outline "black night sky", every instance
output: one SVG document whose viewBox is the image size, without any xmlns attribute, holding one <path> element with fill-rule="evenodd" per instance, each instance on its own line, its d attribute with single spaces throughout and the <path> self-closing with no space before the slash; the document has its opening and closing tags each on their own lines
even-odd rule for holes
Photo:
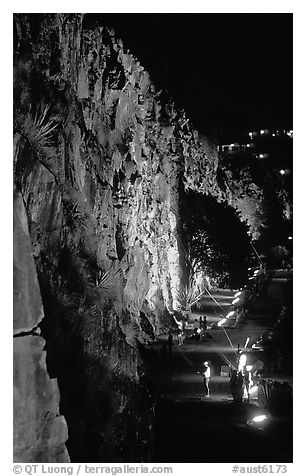
<svg viewBox="0 0 306 476">
<path fill-rule="evenodd" d="M 245 131 L 263 128 L 292 128 L 292 108 L 293 18 L 292 14 L 209 14 L 205 13 L 191 14 L 120 14 L 87 14 L 85 22 L 98 22 L 114 28 L 117 34 L 124 42 L 125 47 L 131 51 L 148 71 L 157 88 L 166 90 L 178 106 L 185 109 L 193 124 L 200 132 L 214 136 L 222 131 L 224 139 L 232 140 Z"/>
</svg>

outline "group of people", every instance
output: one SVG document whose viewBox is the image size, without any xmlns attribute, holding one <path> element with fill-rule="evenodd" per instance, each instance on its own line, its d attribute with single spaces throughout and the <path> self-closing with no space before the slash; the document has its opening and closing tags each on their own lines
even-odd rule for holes
<svg viewBox="0 0 306 476">
<path fill-rule="evenodd" d="M 263 362 L 259 360 L 252 366 L 253 375 L 247 366 L 242 367 L 244 368 L 239 368 L 239 365 L 237 370 L 231 368 L 230 381 L 230 387 L 234 402 L 241 403 L 243 400 L 244 395 L 246 395 L 247 401 L 250 402 L 250 390 L 252 386 L 256 385 L 262 376 L 263 368 Z"/>
<path fill-rule="evenodd" d="M 249 400 L 249 388 L 250 390 L 249 372 L 246 373 L 248 374 L 242 374 L 244 373 L 240 370 L 238 371 L 234 369 L 231 371 L 230 384 L 231 391 L 233 398 L 234 402 L 238 403 L 242 403 L 244 394 L 244 389 L 246 389 L 248 397 L 248 402 Z"/>
<path fill-rule="evenodd" d="M 196 319 L 195 318 L 193 326 L 194 332 L 194 336 L 198 338 L 198 340 L 204 340 L 206 335 L 207 327 L 207 317 L 205 316 L 200 316 L 199 319 L 200 320 Z"/>
</svg>

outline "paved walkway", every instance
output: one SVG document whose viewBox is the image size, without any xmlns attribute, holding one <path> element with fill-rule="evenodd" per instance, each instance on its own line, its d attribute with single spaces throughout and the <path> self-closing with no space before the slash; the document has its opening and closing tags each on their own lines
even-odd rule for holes
<svg viewBox="0 0 306 476">
<path fill-rule="evenodd" d="M 201 312 L 191 314 L 191 321 L 204 313 L 208 319 L 208 332 L 212 338 L 200 343 L 186 338 L 183 346 L 174 345 L 172 361 L 168 375 L 166 394 L 168 398 L 182 400 L 199 399 L 203 394 L 202 376 L 195 372 L 201 370 L 202 361 L 209 360 L 211 367 L 211 398 L 220 401 L 228 401 L 231 397 L 229 382 L 229 377 L 220 376 L 221 366 L 229 364 L 236 366 L 238 344 L 240 349 L 244 347 L 248 337 L 249 339 L 248 350 L 260 335 L 272 326 L 280 310 L 282 294 L 287 281 L 288 272 L 280 270 L 275 270 L 269 273 L 268 284 L 263 289 L 256 302 L 253 310 L 242 324 L 233 329 L 219 330 L 212 330 L 211 325 L 220 318 L 220 311 L 224 312 L 215 302 L 219 303 L 226 312 L 229 308 L 237 290 L 229 290 L 215 289 L 210 292 L 215 301 L 206 295 L 200 302 Z M 292 375 L 270 374 L 266 371 L 266 377 L 292 383 Z M 261 356 L 260 352 L 251 352 L 247 354 L 248 361 L 251 365 Z M 166 342 L 167 335 L 160 337 L 160 342 Z"/>
<path fill-rule="evenodd" d="M 195 342 L 187 339 L 183 346 L 174 345 L 172 358 L 169 365 L 165 365 L 163 379 L 160 383 L 163 395 L 157 406 L 155 429 L 156 435 L 155 460 L 161 462 L 288 462 L 292 462 L 292 418 L 285 416 L 277 420 L 272 419 L 265 431 L 261 432 L 248 427 L 247 421 L 263 411 L 255 399 L 241 405 L 234 404 L 230 393 L 229 378 L 220 375 L 221 366 L 229 360 L 234 366 L 236 362 L 236 353 L 238 344 L 243 347 L 247 337 L 251 337 L 249 346 L 258 339 L 261 333 L 272 325 L 280 305 L 281 290 L 287 278 L 276 273 L 257 301 L 254 310 L 243 324 L 236 328 L 227 330 L 228 337 L 222 330 L 208 330 L 213 338 L 204 342 Z M 211 363 L 212 374 L 210 384 L 211 398 L 204 398 L 202 378 L 197 372 L 205 359 Z M 201 313 L 207 315 L 209 325 L 219 318 L 217 305 L 206 297 L 201 302 L 202 306 Z M 213 296 L 224 308 L 229 307 L 235 291 L 227 290 L 214 290 Z M 271 375 L 272 379 L 276 377 L 288 380 L 291 376 Z M 162 335 L 161 341 L 155 345 L 160 347 L 167 337 Z M 249 353 L 249 359 L 257 357 Z M 198 315 L 194 313 L 192 320 Z"/>
</svg>

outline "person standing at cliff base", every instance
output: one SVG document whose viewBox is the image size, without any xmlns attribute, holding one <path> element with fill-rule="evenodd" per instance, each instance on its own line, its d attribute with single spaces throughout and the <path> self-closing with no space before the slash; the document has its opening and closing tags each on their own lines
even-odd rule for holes
<svg viewBox="0 0 306 476">
<path fill-rule="evenodd" d="M 210 397 L 210 393 L 209 384 L 211 372 L 210 367 L 208 361 L 206 361 L 203 363 L 203 367 L 202 371 L 204 388 L 205 395 L 206 397 Z"/>
</svg>

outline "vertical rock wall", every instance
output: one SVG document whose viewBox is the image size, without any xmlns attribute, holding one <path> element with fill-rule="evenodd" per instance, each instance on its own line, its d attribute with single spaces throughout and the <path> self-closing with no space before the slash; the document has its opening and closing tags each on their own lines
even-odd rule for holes
<svg viewBox="0 0 306 476">
<path fill-rule="evenodd" d="M 224 200 L 225 195 L 218 185 L 218 157 L 213 148 L 193 131 L 184 113 L 178 113 L 171 102 L 163 103 L 151 82 L 148 74 L 131 54 L 127 53 L 114 33 L 102 27 L 88 28 L 82 14 L 48 14 L 35 17 L 15 14 L 15 154 L 14 158 L 16 184 L 25 203 L 44 310 L 44 318 L 40 327 L 46 342 L 48 375 L 58 378 L 61 397 L 60 410 L 67 420 L 69 433 L 67 446 L 72 461 L 148 461 L 151 457 L 153 406 L 150 388 L 147 383 L 148 364 L 141 349 L 159 333 L 172 325 L 171 311 L 176 307 L 175 292 L 181 283 L 183 250 L 180 244 L 179 190 L 190 187 Z M 38 388 L 32 383 L 33 393 L 50 384 L 41 382 Z M 41 337 L 27 337 L 30 346 Z M 16 446 L 20 445 L 21 436 L 16 432 Z M 16 375 L 20 370 L 20 361 L 16 358 Z M 52 457 L 46 453 L 39 459 Z M 32 368 L 40 369 L 38 361 Z"/>
</svg>

